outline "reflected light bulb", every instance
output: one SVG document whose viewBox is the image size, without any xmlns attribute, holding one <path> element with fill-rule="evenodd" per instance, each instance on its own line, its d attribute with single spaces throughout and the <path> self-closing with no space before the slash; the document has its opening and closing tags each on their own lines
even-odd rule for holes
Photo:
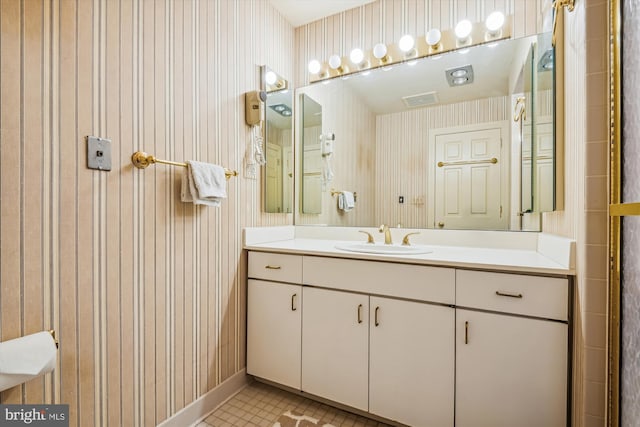
<svg viewBox="0 0 640 427">
<path fill-rule="evenodd" d="M 433 47 L 437 46 L 440 42 L 441 38 L 441 33 L 439 29 L 430 29 L 426 36 L 426 40 L 427 44 Z"/>
<path fill-rule="evenodd" d="M 359 48 L 354 48 L 350 53 L 350 58 L 351 62 L 357 65 L 361 64 L 362 63 L 364 59 L 364 55 L 363 51 Z"/>
<path fill-rule="evenodd" d="M 268 71 L 265 75 L 265 82 L 270 85 L 274 85 L 276 83 L 277 79 L 277 78 L 276 74 L 272 71 Z"/>
<path fill-rule="evenodd" d="M 472 24 L 469 20 L 465 19 L 464 19 L 457 24 L 454 31 L 456 36 L 460 41 L 464 41 L 468 38 L 472 31 Z"/>
<path fill-rule="evenodd" d="M 375 58 L 380 59 L 384 58 L 387 54 L 387 49 L 386 45 L 382 43 L 379 43 L 374 46 L 373 50 L 373 54 Z"/>
<path fill-rule="evenodd" d="M 310 61 L 308 65 L 308 71 L 312 74 L 317 74 L 319 73 L 321 69 L 321 65 L 319 61 L 315 59 L 314 59 Z"/>
<path fill-rule="evenodd" d="M 333 69 L 338 69 L 341 65 L 341 57 L 335 54 L 333 55 L 331 55 L 329 59 L 329 66 Z"/>
<path fill-rule="evenodd" d="M 492 33 L 496 33 L 500 31 L 503 26 L 505 21 L 505 17 L 503 13 L 499 11 L 494 11 L 487 17 L 485 21 L 485 25 L 488 31 Z"/>
<path fill-rule="evenodd" d="M 411 35 L 408 34 L 401 37 L 398 43 L 399 49 L 406 53 L 412 50 L 415 44 L 415 40 L 414 39 Z"/>
</svg>

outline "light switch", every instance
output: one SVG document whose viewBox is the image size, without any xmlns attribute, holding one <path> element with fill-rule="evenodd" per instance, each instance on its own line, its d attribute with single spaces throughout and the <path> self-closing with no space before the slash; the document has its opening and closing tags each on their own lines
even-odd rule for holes
<svg viewBox="0 0 640 427">
<path fill-rule="evenodd" d="M 87 139 L 88 144 L 87 163 L 88 168 L 107 171 L 111 171 L 111 140 L 109 139 L 92 136 L 88 136 Z"/>
</svg>

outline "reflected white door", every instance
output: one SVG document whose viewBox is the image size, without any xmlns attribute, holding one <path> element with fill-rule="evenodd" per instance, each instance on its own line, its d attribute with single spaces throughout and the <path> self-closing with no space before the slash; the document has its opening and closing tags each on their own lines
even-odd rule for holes
<svg viewBox="0 0 640 427">
<path fill-rule="evenodd" d="M 273 144 L 267 143 L 266 146 L 268 163 L 266 165 L 266 210 L 269 212 L 282 212 L 282 151 L 280 146 Z"/>
<path fill-rule="evenodd" d="M 507 229 L 507 214 L 503 212 L 503 186 L 507 184 L 502 182 L 501 128 L 436 135 L 435 142 L 435 228 L 464 229 Z"/>
<path fill-rule="evenodd" d="M 291 147 L 283 147 L 282 151 L 283 167 L 283 182 L 282 191 L 283 211 L 288 213 L 292 212 L 292 199 L 293 177 L 293 152 Z"/>
</svg>

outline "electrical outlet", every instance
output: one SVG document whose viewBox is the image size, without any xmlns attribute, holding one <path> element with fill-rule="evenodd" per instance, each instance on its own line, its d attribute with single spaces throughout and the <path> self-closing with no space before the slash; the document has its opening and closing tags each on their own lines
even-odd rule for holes
<svg viewBox="0 0 640 427">
<path fill-rule="evenodd" d="M 92 169 L 107 171 L 111 171 L 111 140 L 109 139 L 92 136 L 87 136 L 87 145 L 88 149 L 87 154 L 87 168 Z"/>
</svg>

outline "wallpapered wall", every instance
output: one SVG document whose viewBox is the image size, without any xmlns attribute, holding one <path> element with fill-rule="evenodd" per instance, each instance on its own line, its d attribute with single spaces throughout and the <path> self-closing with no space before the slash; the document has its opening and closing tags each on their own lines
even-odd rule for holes
<svg viewBox="0 0 640 427">
<path fill-rule="evenodd" d="M 251 132 L 244 122 L 244 92 L 259 88 L 259 65 L 266 64 L 286 77 L 293 77 L 294 29 L 264 0 L 195 0 L 183 1 L 95 0 L 5 0 L 0 2 L 0 335 L 1 341 L 51 328 L 56 330 L 60 343 L 58 365 L 53 374 L 1 393 L 1 403 L 69 403 L 71 425 L 155 425 L 245 367 L 245 274 L 241 234 L 243 226 L 291 224 L 292 215 L 260 213 L 260 182 L 239 177 L 228 182 L 228 197 L 220 209 L 197 207 L 179 202 L 180 168 L 157 165 L 143 171 L 132 168 L 129 156 L 139 149 L 170 160 L 199 159 L 242 171 L 242 158 Z M 86 168 L 86 135 L 112 138 L 113 166 L 109 173 Z"/>
</svg>

